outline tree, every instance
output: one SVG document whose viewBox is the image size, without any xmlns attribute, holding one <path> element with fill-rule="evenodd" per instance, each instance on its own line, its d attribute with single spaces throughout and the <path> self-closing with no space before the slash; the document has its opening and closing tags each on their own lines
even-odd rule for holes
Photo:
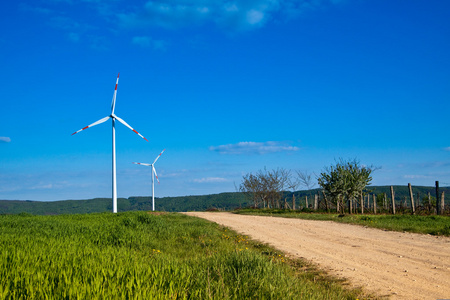
<svg viewBox="0 0 450 300">
<path fill-rule="evenodd" d="M 295 172 L 297 173 L 299 184 L 307 188 L 307 190 L 309 190 L 313 189 L 316 184 L 314 181 L 314 178 L 311 176 L 315 173 L 309 175 L 307 171 L 304 172 L 300 171 Z"/>
<path fill-rule="evenodd" d="M 307 171 L 296 171 L 297 174 L 299 185 L 306 187 L 309 193 L 305 200 L 305 204 L 306 208 L 308 208 L 308 204 L 307 197 L 309 196 L 311 199 L 311 194 L 310 190 L 314 188 L 316 184 L 314 181 L 314 178 L 311 176 L 315 173 L 309 175 Z"/>
<path fill-rule="evenodd" d="M 250 173 L 249 173 L 245 175 L 244 174 L 239 190 L 245 194 L 247 198 L 251 199 L 253 202 L 253 206 L 255 207 L 259 207 L 260 203 L 263 202 L 264 204 L 265 196 L 264 185 L 261 179 L 258 175 L 254 175 Z"/>
<path fill-rule="evenodd" d="M 265 207 L 270 205 L 273 208 L 277 206 L 279 207 L 279 201 L 282 197 L 282 193 L 288 185 L 290 175 L 289 171 L 282 168 L 277 168 L 279 169 L 268 171 L 266 169 L 258 171 L 256 174 L 249 173 L 243 176 L 242 183 L 238 189 L 254 202 L 254 207 L 259 207 L 261 204 Z"/>
<path fill-rule="evenodd" d="M 296 208 L 296 202 L 295 195 L 295 191 L 300 184 L 300 181 L 296 178 L 290 175 L 289 173 L 289 178 L 287 182 L 287 186 L 289 190 L 292 190 L 292 209 L 295 210 Z"/>
<path fill-rule="evenodd" d="M 318 179 L 319 184 L 330 199 L 336 206 L 338 211 L 344 211 L 344 202 L 347 201 L 350 214 L 352 211 L 352 203 L 353 199 L 361 195 L 363 191 L 372 179 L 371 174 L 374 169 L 374 166 L 362 166 L 358 160 L 354 159 L 350 161 L 346 161 L 341 158 L 334 166 L 326 167 L 324 171 L 320 175 Z"/>
</svg>

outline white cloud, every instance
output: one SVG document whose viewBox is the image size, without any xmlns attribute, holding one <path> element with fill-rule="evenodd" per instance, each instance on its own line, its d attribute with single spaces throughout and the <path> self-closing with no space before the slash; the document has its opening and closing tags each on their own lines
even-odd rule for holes
<svg viewBox="0 0 450 300">
<path fill-rule="evenodd" d="M 41 184 L 37 185 L 29 188 L 32 189 L 50 189 L 54 188 L 53 184 Z"/>
<path fill-rule="evenodd" d="M 138 45 L 145 47 L 149 47 L 151 43 L 151 39 L 148 37 L 142 36 L 144 37 L 137 36 L 132 38 L 132 43 Z"/>
<path fill-rule="evenodd" d="M 21 3 L 18 5 L 19 9 L 20 9 L 24 11 L 29 11 L 34 12 L 40 14 L 47 15 L 53 13 L 53 11 L 45 7 L 35 6 L 30 5 L 25 3 Z"/>
<path fill-rule="evenodd" d="M 213 146 L 209 147 L 209 150 L 217 152 L 221 154 L 263 154 L 281 152 L 288 152 L 297 151 L 301 149 L 295 146 L 291 146 L 282 142 L 270 141 L 267 142 L 240 142 L 236 144 L 229 144 L 225 145 Z"/>
<path fill-rule="evenodd" d="M 76 21 L 71 18 L 64 16 L 54 16 L 49 20 L 49 24 L 54 27 L 57 28 L 64 30 L 77 30 L 89 29 L 90 26 L 86 24 L 82 24 L 77 21 Z"/>
<path fill-rule="evenodd" d="M 72 32 L 68 34 L 68 39 L 73 42 L 75 43 L 79 42 L 80 38 L 79 34 L 77 33 Z"/>
<path fill-rule="evenodd" d="M 145 48 L 150 47 L 156 50 L 165 50 L 165 42 L 161 40 L 155 40 L 147 36 L 135 36 L 134 38 L 133 36 L 132 42 L 133 44 L 138 45 Z"/>
<path fill-rule="evenodd" d="M 11 142 L 11 139 L 8 137 L 0 137 L 0 142 L 4 142 L 7 143 Z"/>
<path fill-rule="evenodd" d="M 201 23 L 209 19 L 208 17 L 211 8 L 203 5 L 195 1 L 152 1 L 148 1 L 145 5 L 134 12 L 126 14 L 121 13 L 117 14 L 121 25 L 125 27 L 143 27 L 152 26 L 168 28 L 176 28 L 194 25 Z"/>
<path fill-rule="evenodd" d="M 281 22 L 295 18 L 304 12 L 328 6 L 335 5 L 349 0 L 210 0 L 144 0 L 137 4 L 133 1 L 76 0 L 47 0 L 29 4 L 20 4 L 20 10 L 41 16 L 43 22 L 50 26 L 66 32 L 67 37 L 71 42 L 89 42 L 94 49 L 102 50 L 110 48 L 103 42 L 98 44 L 98 40 L 112 32 L 116 33 L 118 29 L 148 28 L 157 27 L 172 29 L 203 26 L 215 26 L 229 33 L 252 30 L 260 28 L 271 22 Z M 145 47 L 151 47 L 164 51 L 167 46 L 166 42 L 147 38 L 148 42 L 142 37 L 134 37 L 133 43 Z M 89 10 L 93 15 L 88 17 L 71 18 L 71 11 L 80 8 Z M 107 23 L 99 25 L 100 20 Z M 104 28 L 109 28 L 105 32 Z"/>
<path fill-rule="evenodd" d="M 406 179 L 426 179 L 431 178 L 431 176 L 421 175 L 404 175 L 403 177 Z"/>
<path fill-rule="evenodd" d="M 160 0 L 158 1 L 148 1 L 142 6 L 127 13 L 118 13 L 119 23 L 124 27 L 144 27 L 151 26 L 169 28 L 176 28 L 201 25 L 212 23 L 227 30 L 248 30 L 258 28 L 263 26 L 269 21 L 273 19 L 288 19 L 296 16 L 306 10 L 320 7 L 328 5 L 335 5 L 341 1 L 333 0 L 249 0 L 236 0 L 234 1 L 222 0 Z"/>
<path fill-rule="evenodd" d="M 260 11 L 251 9 L 253 10 L 248 11 L 247 14 L 247 20 L 248 24 L 252 25 L 257 24 L 263 21 L 264 17 L 264 13 Z"/>
<path fill-rule="evenodd" d="M 192 180 L 197 183 L 213 183 L 226 182 L 227 180 L 227 179 L 219 177 L 204 177 L 206 178 L 196 179 Z"/>
</svg>

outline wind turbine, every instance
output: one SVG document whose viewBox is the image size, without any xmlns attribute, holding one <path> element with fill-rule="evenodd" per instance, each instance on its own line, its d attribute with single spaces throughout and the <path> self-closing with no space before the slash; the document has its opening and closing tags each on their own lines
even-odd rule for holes
<svg viewBox="0 0 450 300">
<path fill-rule="evenodd" d="M 115 139 L 115 121 L 118 121 L 130 129 L 141 137 L 148 142 L 149 141 L 129 125 L 125 121 L 114 114 L 115 106 L 119 77 L 120 72 L 117 77 L 116 83 L 111 105 L 111 113 L 110 115 L 99 120 L 77 131 L 72 134 L 73 135 L 77 133 L 86 129 L 105 122 L 111 118 L 112 122 L 112 191 L 113 209 L 113 213 L 117 213 L 117 197 L 116 174 L 116 162 Z"/>
<path fill-rule="evenodd" d="M 159 158 L 163 153 L 165 150 L 165 149 L 157 156 L 152 164 L 144 163 L 140 163 L 134 162 L 132 163 L 146 166 L 151 166 L 152 168 L 152 210 L 155 211 L 154 191 L 154 177 L 155 175 L 159 185 L 159 180 L 154 165 Z"/>
</svg>

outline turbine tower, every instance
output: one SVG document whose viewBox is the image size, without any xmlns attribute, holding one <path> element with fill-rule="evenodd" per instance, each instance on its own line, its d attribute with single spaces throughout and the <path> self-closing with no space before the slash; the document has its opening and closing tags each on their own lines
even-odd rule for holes
<svg viewBox="0 0 450 300">
<path fill-rule="evenodd" d="M 129 125 L 125 121 L 114 114 L 115 106 L 119 77 L 120 72 L 117 77 L 116 83 L 111 105 L 111 113 L 110 115 L 99 120 L 77 131 L 72 134 L 73 135 L 77 133 L 86 129 L 105 122 L 111 118 L 112 122 L 112 193 L 113 209 L 113 213 L 117 213 L 117 197 L 116 174 L 116 161 L 115 138 L 115 121 L 118 121 L 130 129 L 141 137 L 148 142 L 148 140 Z"/>
<path fill-rule="evenodd" d="M 152 168 L 152 210 L 155 211 L 154 191 L 154 177 L 155 175 L 159 185 L 159 180 L 154 165 L 159 158 L 163 153 L 165 150 L 165 149 L 157 156 L 152 164 L 145 163 L 141 163 L 133 162 L 135 164 L 147 166 L 151 166 Z"/>
</svg>

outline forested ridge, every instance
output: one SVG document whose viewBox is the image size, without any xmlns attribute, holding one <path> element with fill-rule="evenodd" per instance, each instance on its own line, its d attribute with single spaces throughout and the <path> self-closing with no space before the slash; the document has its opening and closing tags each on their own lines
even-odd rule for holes
<svg viewBox="0 0 450 300">
<path fill-rule="evenodd" d="M 93 198 L 95 199 L 81 200 L 41 201 L 19 200 L 0 200 L 0 214 L 12 214 L 27 213 L 41 215 L 64 214 L 76 214 L 112 211 L 112 203 L 111 198 Z M 209 209 L 232 210 L 238 208 L 244 208 L 252 205 L 252 200 L 247 198 L 244 193 L 238 192 L 229 192 L 218 194 L 155 198 L 156 208 L 157 211 L 179 212 L 182 211 L 203 211 Z M 151 196 L 132 196 L 128 198 L 118 198 L 118 211 L 147 211 L 151 210 L 152 204 Z M 319 192 L 321 189 L 312 189 L 293 192 L 283 192 L 283 198 L 291 200 L 294 193 L 297 203 L 297 207 L 301 207 L 305 203 L 304 199 L 306 195 L 309 199 Z M 401 202 L 405 197 L 409 197 L 408 185 L 403 186 L 394 186 L 396 202 Z M 434 197 L 436 187 L 413 186 L 414 193 L 420 193 L 421 198 L 426 196 L 429 192 Z M 390 186 L 367 186 L 367 192 L 378 194 L 385 193 L 389 196 L 390 190 Z M 441 187 L 440 191 L 445 191 L 446 195 L 450 195 L 450 187 Z M 448 203 L 447 196 L 446 197 L 446 203 Z"/>
</svg>

